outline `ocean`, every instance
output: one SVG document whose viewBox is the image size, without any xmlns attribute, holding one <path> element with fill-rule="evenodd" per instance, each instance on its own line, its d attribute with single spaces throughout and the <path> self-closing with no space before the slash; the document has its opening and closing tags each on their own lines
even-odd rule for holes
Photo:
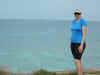
<svg viewBox="0 0 100 75">
<path fill-rule="evenodd" d="M 1 19 L 0 22 L 0 67 L 3 68 L 7 67 L 10 71 L 15 72 L 30 72 L 38 70 L 42 68 L 43 69 L 45 69 L 49 71 L 56 71 L 71 70 L 75 69 L 74 60 L 71 53 L 70 48 L 70 43 L 71 31 L 70 29 L 71 25 L 71 21 L 63 20 L 41 20 L 23 19 Z M 100 68 L 100 24 L 99 26 L 100 22 L 98 21 L 87 21 L 87 31 L 86 38 L 87 42 L 86 44 L 86 48 L 83 54 L 82 60 L 83 66 L 84 69 L 93 68 Z"/>
</svg>

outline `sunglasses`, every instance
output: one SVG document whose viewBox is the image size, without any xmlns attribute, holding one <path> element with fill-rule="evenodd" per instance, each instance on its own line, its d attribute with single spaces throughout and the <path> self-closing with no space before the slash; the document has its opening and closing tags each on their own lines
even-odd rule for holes
<svg viewBox="0 0 100 75">
<path fill-rule="evenodd" d="M 77 14 L 78 16 L 82 14 L 81 13 L 76 12 L 74 13 L 75 17 Z"/>
</svg>

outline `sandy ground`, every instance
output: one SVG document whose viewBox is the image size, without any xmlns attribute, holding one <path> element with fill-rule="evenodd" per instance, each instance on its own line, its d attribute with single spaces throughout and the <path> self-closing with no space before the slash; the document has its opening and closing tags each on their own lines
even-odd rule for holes
<svg viewBox="0 0 100 75">
<path fill-rule="evenodd" d="M 92 69 L 82 69 L 84 70 L 82 71 L 87 73 L 84 75 L 100 75 L 100 74 L 93 74 L 89 74 L 89 72 L 99 72 L 100 73 L 100 69 L 94 69 L 96 68 Z M 67 70 L 63 71 L 56 71 L 56 73 L 69 73 L 76 72 L 76 70 Z"/>
</svg>

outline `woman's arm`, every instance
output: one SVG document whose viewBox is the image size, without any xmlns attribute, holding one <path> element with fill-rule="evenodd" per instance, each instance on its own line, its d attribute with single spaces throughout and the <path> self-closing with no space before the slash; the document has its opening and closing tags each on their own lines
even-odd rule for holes
<svg viewBox="0 0 100 75">
<path fill-rule="evenodd" d="M 87 30 L 86 26 L 83 26 L 82 29 L 82 38 L 81 45 L 85 44 L 84 43 L 85 38 L 86 34 L 86 30 Z"/>
<path fill-rule="evenodd" d="M 79 47 L 79 52 L 81 53 L 83 49 L 83 46 L 86 34 L 87 27 L 85 26 L 83 26 L 82 29 L 82 38 L 81 45 Z"/>
</svg>

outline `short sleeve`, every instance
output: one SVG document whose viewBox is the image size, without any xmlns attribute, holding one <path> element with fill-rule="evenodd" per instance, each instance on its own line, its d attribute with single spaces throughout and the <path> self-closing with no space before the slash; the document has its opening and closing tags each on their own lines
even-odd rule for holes
<svg viewBox="0 0 100 75">
<path fill-rule="evenodd" d="M 85 26 L 87 26 L 86 21 L 83 19 L 81 19 L 81 23 L 82 27 Z"/>
</svg>

